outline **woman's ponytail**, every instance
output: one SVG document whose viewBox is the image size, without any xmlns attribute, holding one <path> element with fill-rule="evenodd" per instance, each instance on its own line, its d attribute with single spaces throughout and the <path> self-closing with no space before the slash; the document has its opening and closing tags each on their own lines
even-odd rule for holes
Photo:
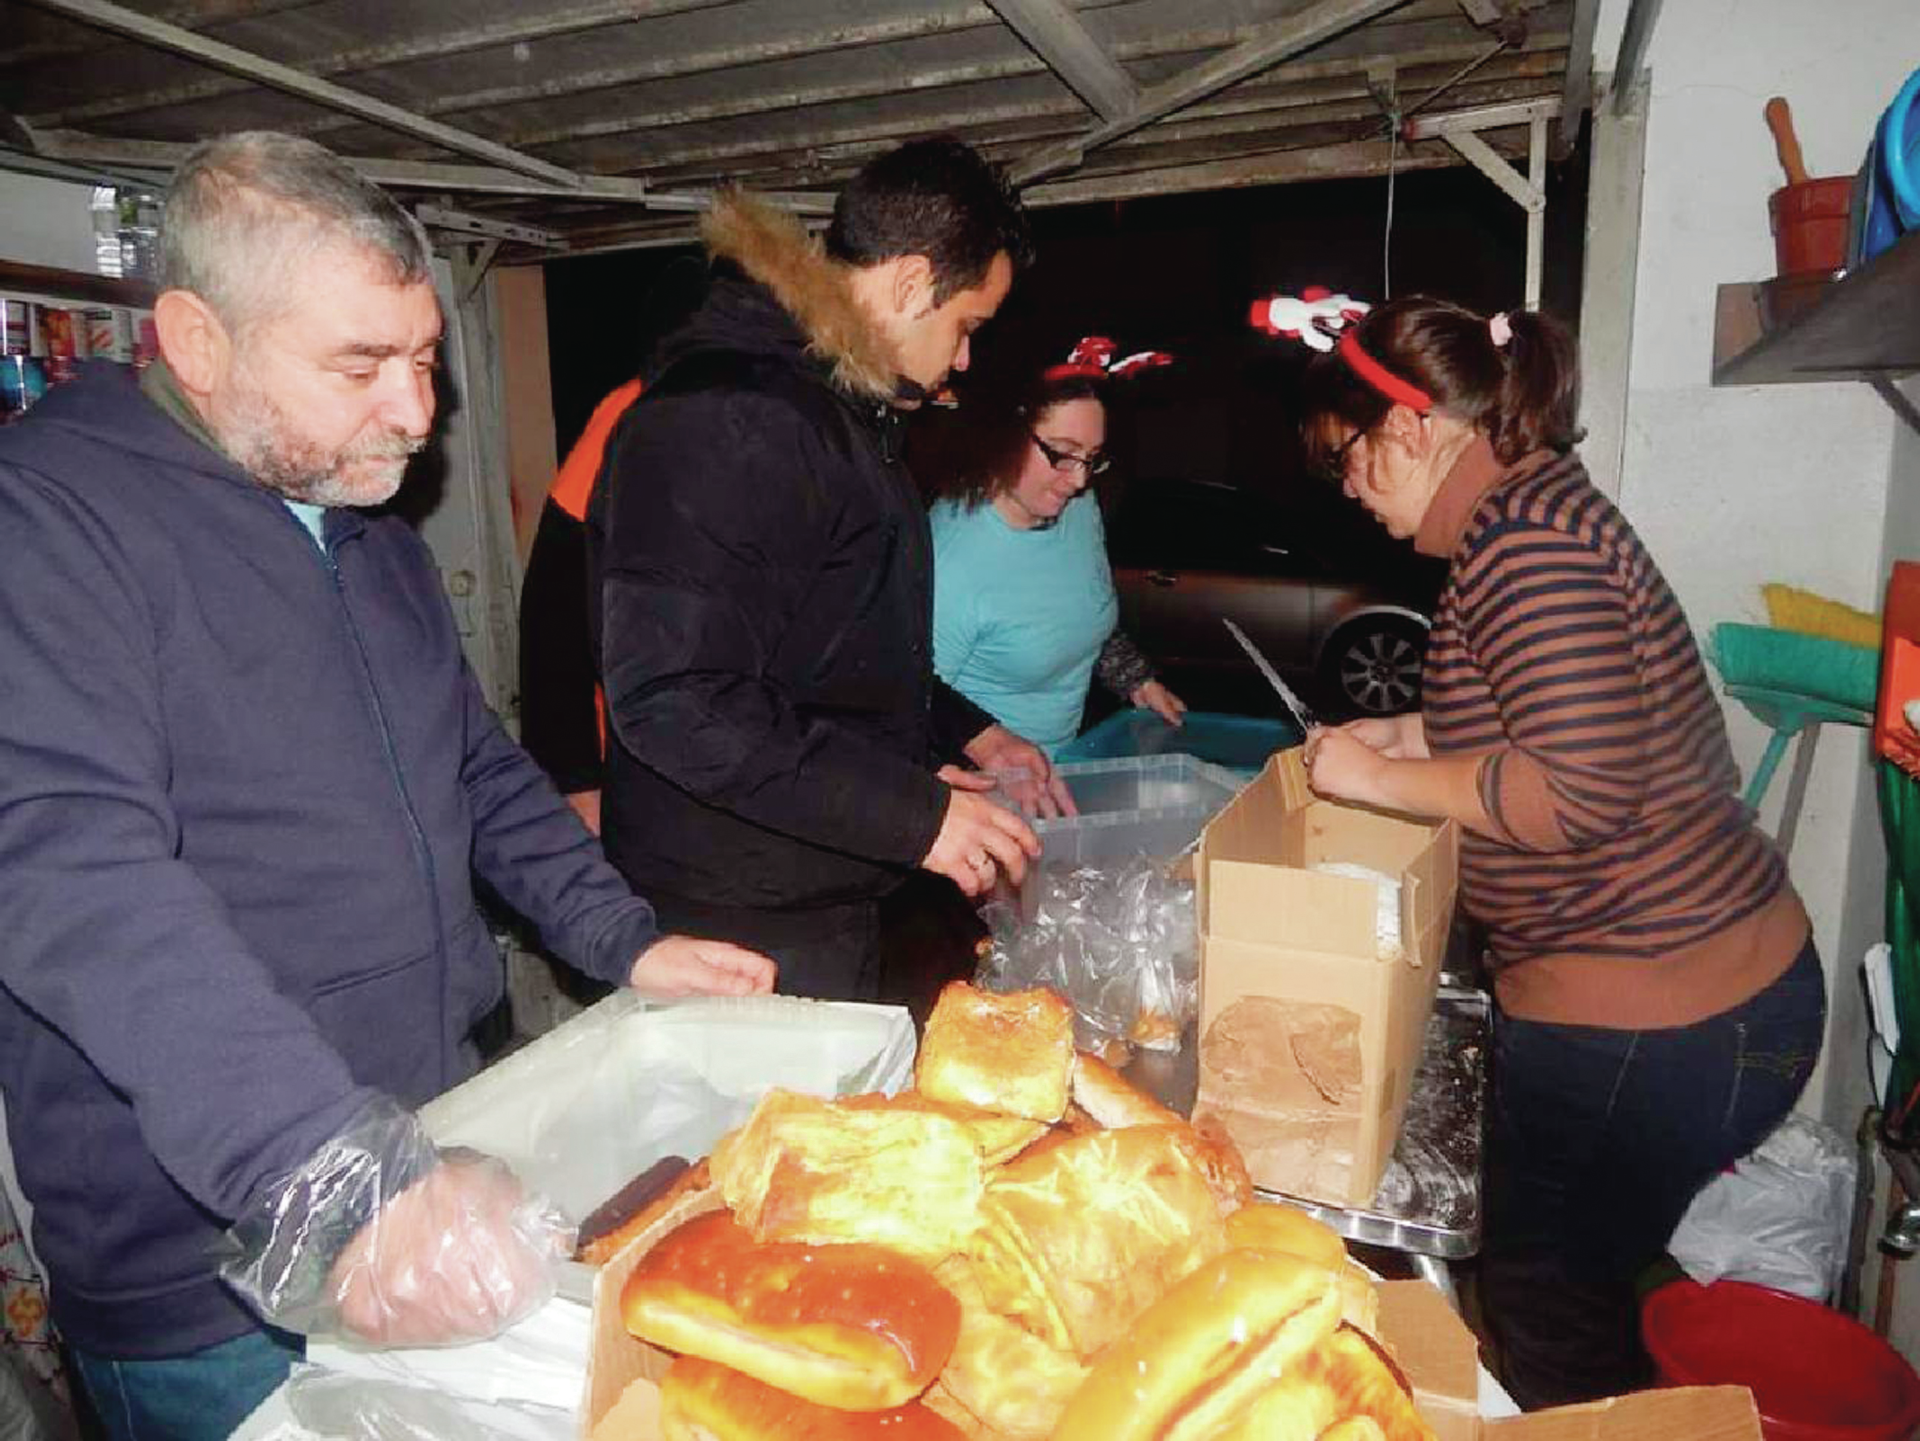
<svg viewBox="0 0 1920 1441">
<path fill-rule="evenodd" d="M 1504 316 L 1504 327 L 1490 325 L 1489 340 L 1501 358 L 1501 376 L 1497 397 L 1486 418 L 1489 438 L 1497 457 L 1509 465 L 1534 450 L 1568 451 L 1582 436 L 1577 422 L 1579 383 L 1577 342 L 1571 331 L 1558 320 L 1538 312 L 1516 311 Z M 1495 345 L 1494 335 L 1500 328 L 1509 333 L 1504 345 Z"/>
</svg>

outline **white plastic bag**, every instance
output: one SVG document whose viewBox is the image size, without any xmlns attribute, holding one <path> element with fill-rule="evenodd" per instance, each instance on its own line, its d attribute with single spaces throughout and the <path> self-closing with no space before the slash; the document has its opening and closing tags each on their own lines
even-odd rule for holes
<svg viewBox="0 0 1920 1441">
<path fill-rule="evenodd" d="M 574 1441 L 579 1424 L 571 1411 L 504 1405 L 484 1405 L 417 1385 L 336 1374 L 315 1366 L 298 1366 L 286 1386 L 286 1403 L 296 1421 L 286 1431 L 288 1441 L 435 1441 Z M 283 1432 L 270 1435 L 266 1441 L 278 1441 Z"/>
<path fill-rule="evenodd" d="M 1840 1285 L 1851 1225 L 1857 1166 L 1849 1143 L 1835 1130 L 1796 1114 L 1790 1115 L 1758 1149 L 1709 1183 L 1696 1197 L 1671 1238 L 1668 1250 L 1693 1279 L 1705 1285 L 1722 1278 L 1756 1283 L 1823 1303 Z"/>
</svg>

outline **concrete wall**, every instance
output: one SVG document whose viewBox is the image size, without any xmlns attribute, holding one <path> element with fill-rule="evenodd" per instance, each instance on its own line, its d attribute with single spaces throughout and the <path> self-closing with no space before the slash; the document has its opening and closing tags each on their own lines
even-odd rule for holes
<svg viewBox="0 0 1920 1441">
<path fill-rule="evenodd" d="M 92 187 L 87 185 L 0 170 L 0 260 L 96 273 L 94 239 L 90 208 Z"/>
<path fill-rule="evenodd" d="M 1775 269 L 1765 199 L 1783 180 L 1760 112 L 1769 95 L 1789 98 L 1810 172 L 1843 175 L 1859 168 L 1875 119 L 1920 57 L 1920 14 L 1910 0 L 1852 0 L 1840 7 L 1790 0 L 1684 0 L 1663 5 L 1647 58 L 1650 86 L 1620 501 L 1663 567 L 1701 636 L 1718 620 L 1764 620 L 1758 585 L 1777 579 L 1876 610 L 1893 559 L 1920 556 L 1920 444 L 1864 384 L 1835 384 L 1716 389 L 1708 385 L 1715 287 L 1722 282 L 1766 278 Z M 1864 948 L 1882 936 L 1884 856 L 1863 733 L 1831 727 L 1824 732 L 1790 864 L 1829 968 L 1832 1009 L 1826 1054 L 1803 1107 L 1851 1137 L 1869 1097 L 1863 1059 L 1864 1011 L 1855 974 Z M 1767 733 L 1736 706 L 1728 718 L 1741 764 L 1750 775 Z M 1607 0 L 1598 30 L 1598 65 L 1611 67 L 1627 4 Z M 1914 1293 L 1896 1314 L 1894 1333 L 1914 1356 L 1920 1313 Z M 1784 767 L 1762 816 L 1772 826 L 1786 785 Z"/>
<path fill-rule="evenodd" d="M 1774 272 L 1765 198 L 1782 180 L 1760 110 L 1775 92 L 1791 100 L 1809 168 L 1819 174 L 1856 169 L 1875 118 L 1915 60 L 1920 31 L 1910 0 L 1851 0 L 1844 15 L 1794 0 L 1690 0 L 1663 7 L 1649 53 L 1650 94 L 1620 501 L 1663 566 L 1700 634 L 1717 621 L 1763 619 L 1758 585 L 1783 580 L 1867 608 L 1878 606 L 1895 423 L 1888 408 L 1863 385 L 1845 384 L 1717 389 L 1708 384 L 1715 288 L 1720 282 L 1763 278 Z M 1823 738 L 1792 859 L 1794 876 L 1813 914 L 1817 938 L 1835 977 L 1835 1032 L 1806 1108 L 1841 1124 L 1858 1111 L 1858 1004 L 1851 978 L 1861 937 L 1878 937 L 1877 912 L 1853 877 L 1860 810 L 1871 804 L 1860 734 L 1830 730 Z M 1729 718 L 1742 767 L 1752 770 L 1767 733 L 1738 709 Z M 1786 786 L 1776 781 L 1768 822 Z M 1887 43 L 1904 30 L 1916 45 Z"/>
<path fill-rule="evenodd" d="M 552 393 L 544 266 L 530 265 L 496 269 L 493 278 L 500 309 L 504 397 L 511 500 L 518 560 L 524 565 L 558 463 Z"/>
</svg>

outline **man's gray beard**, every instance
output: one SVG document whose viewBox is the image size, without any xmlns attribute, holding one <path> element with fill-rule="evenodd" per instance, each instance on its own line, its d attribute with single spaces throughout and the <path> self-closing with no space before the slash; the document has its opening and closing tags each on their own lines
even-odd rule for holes
<svg viewBox="0 0 1920 1441">
<path fill-rule="evenodd" d="M 220 438 L 226 451 L 257 483 L 291 501 L 328 507 L 378 505 L 393 497 L 405 475 L 405 459 L 425 448 L 426 440 L 394 435 L 356 440 L 330 454 L 315 444 L 296 438 L 285 414 L 269 395 L 247 391 Z M 376 493 L 350 483 L 343 474 L 353 463 L 385 456 L 395 461 L 391 482 Z"/>
</svg>

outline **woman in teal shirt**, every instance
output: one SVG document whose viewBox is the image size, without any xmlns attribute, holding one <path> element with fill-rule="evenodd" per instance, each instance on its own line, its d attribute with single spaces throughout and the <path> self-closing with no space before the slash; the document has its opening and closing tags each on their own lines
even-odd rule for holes
<svg viewBox="0 0 1920 1441">
<path fill-rule="evenodd" d="M 934 664 L 942 679 L 1008 727 L 1054 753 L 1077 734 L 1091 677 L 1095 674 L 1117 695 L 1178 725 L 1186 706 L 1160 683 L 1139 651 L 1116 629 L 1117 609 L 1099 507 L 1087 492 L 1090 480 L 1107 467 L 1101 369 L 1070 363 L 1045 372 L 1028 395 L 979 430 L 978 460 L 957 465 L 930 513 L 935 553 Z"/>
</svg>

